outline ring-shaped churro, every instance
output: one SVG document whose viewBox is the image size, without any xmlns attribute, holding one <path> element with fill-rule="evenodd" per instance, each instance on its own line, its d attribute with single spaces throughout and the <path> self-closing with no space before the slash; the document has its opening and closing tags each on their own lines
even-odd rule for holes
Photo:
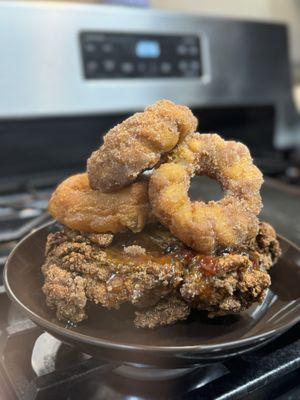
<svg viewBox="0 0 300 400">
<path fill-rule="evenodd" d="M 151 176 L 149 186 L 149 197 L 153 212 L 160 222 L 169 228 L 172 233 L 190 247 L 203 254 L 213 254 L 221 250 L 231 250 L 245 244 L 255 237 L 258 231 L 259 223 L 257 216 L 262 206 L 260 194 L 260 188 L 263 181 L 261 172 L 253 163 L 248 148 L 243 144 L 233 141 L 226 141 L 216 134 L 206 134 L 192 133 L 169 155 L 168 162 L 161 165 Z M 194 175 L 205 175 L 219 182 L 224 192 L 224 197 L 218 201 L 210 201 L 206 203 L 202 201 L 191 201 L 188 195 L 190 180 Z"/>
</svg>

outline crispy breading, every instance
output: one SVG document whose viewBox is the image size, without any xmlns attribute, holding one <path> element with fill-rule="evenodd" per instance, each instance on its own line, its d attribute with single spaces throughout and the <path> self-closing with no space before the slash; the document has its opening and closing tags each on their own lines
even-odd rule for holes
<svg viewBox="0 0 300 400">
<path fill-rule="evenodd" d="M 234 253 L 227 253 L 217 256 L 205 256 L 199 255 L 194 257 L 189 265 L 189 268 L 184 277 L 183 283 L 180 289 L 181 294 L 187 303 L 196 308 L 209 311 L 209 316 L 215 316 L 239 312 L 249 307 L 256 302 L 261 303 L 265 297 L 266 289 L 270 286 L 271 280 L 267 270 L 277 261 L 281 254 L 279 243 L 274 230 L 269 224 L 262 222 L 258 234 L 249 247 L 244 247 L 240 254 Z"/>
<path fill-rule="evenodd" d="M 226 253 L 215 256 L 206 256 L 200 255 L 185 246 L 160 225 L 149 227 L 142 234 L 124 233 L 116 235 L 108 247 L 106 234 L 84 234 L 67 229 L 49 235 L 46 248 L 46 259 L 42 269 L 45 280 L 43 288 L 49 306 L 56 309 L 58 318 L 79 322 L 86 317 L 85 309 L 86 301 L 91 301 L 110 309 L 118 309 L 122 303 L 128 302 L 138 309 L 135 321 L 136 325 L 142 327 L 153 327 L 175 322 L 188 316 L 190 307 L 207 310 L 213 315 L 222 315 L 226 313 L 238 312 L 254 303 L 263 299 L 266 289 L 270 284 L 270 279 L 266 270 L 280 257 L 280 250 L 275 232 L 267 223 L 261 223 L 259 234 L 249 248 L 244 248 L 241 253 Z M 124 248 L 143 249 L 143 251 L 124 252 Z"/>
<path fill-rule="evenodd" d="M 190 308 L 188 304 L 181 298 L 178 295 L 174 294 L 168 297 L 161 300 L 154 306 L 143 310 L 135 311 L 135 316 L 134 323 L 136 327 L 143 328 L 155 328 L 161 326 L 171 325 L 179 321 L 186 320 L 190 313 Z"/>
</svg>

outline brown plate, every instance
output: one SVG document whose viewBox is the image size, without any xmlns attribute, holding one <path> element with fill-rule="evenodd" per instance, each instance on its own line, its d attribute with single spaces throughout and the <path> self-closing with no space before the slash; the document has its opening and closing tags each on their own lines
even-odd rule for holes
<svg viewBox="0 0 300 400">
<path fill-rule="evenodd" d="M 54 312 L 46 306 L 44 296 L 41 290 L 43 279 L 40 268 L 43 263 L 46 239 L 48 234 L 58 229 L 56 223 L 50 223 L 28 235 L 17 245 L 8 258 L 4 272 L 5 287 L 10 298 L 38 325 L 61 340 L 75 345 L 86 352 L 104 359 L 140 363 L 150 365 L 174 367 L 213 362 L 244 352 L 259 346 L 274 338 L 300 320 L 300 250 L 286 239 L 279 237 L 283 253 L 279 262 L 271 269 L 272 285 L 263 304 L 255 306 L 238 315 L 208 319 L 205 313 L 193 312 L 188 320 L 174 325 L 153 330 L 137 329 L 132 324 L 132 309 L 125 306 L 118 311 L 109 311 L 99 306 L 91 306 L 88 312 L 89 318 L 77 326 L 65 324 L 57 319 Z"/>
</svg>

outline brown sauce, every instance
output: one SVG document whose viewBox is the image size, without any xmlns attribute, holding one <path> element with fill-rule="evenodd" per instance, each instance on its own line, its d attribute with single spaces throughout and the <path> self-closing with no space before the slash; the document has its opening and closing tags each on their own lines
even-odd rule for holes
<svg viewBox="0 0 300 400">
<path fill-rule="evenodd" d="M 108 257 L 116 262 L 123 263 L 129 262 L 134 263 L 142 263 L 144 264 L 150 261 L 163 265 L 172 263 L 175 260 L 184 262 L 189 260 L 193 253 L 192 251 L 188 249 L 166 229 L 160 225 L 151 225 L 146 229 L 139 233 L 126 232 L 115 235 L 115 236 L 111 245 L 105 249 L 105 251 Z M 125 253 L 124 248 L 129 246 L 133 246 L 135 245 L 145 249 L 145 253 L 134 256 Z"/>
</svg>

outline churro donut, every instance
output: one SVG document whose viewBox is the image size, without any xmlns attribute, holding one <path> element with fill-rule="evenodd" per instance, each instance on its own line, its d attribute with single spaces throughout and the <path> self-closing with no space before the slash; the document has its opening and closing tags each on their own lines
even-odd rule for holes
<svg viewBox="0 0 300 400">
<path fill-rule="evenodd" d="M 135 114 L 113 128 L 105 135 L 103 144 L 97 151 L 93 152 L 87 163 L 87 168 L 90 184 L 93 189 L 98 189 L 104 192 L 110 192 L 118 188 L 124 187 L 132 182 L 145 170 L 154 167 L 159 161 L 162 155 L 172 150 L 177 144 L 181 140 L 188 134 L 195 131 L 197 126 L 197 120 L 186 106 L 177 105 L 167 100 L 162 100 L 146 108 L 144 112 Z"/>
<path fill-rule="evenodd" d="M 86 173 L 82 173 L 68 178 L 59 185 L 53 194 L 49 202 L 49 212 L 54 218 L 69 228 L 85 232 L 105 233 L 106 232 L 116 233 L 128 228 L 134 232 L 138 232 L 142 230 L 149 218 L 150 213 L 148 199 L 148 182 L 144 181 L 135 183 L 127 187 L 110 194 L 95 191 L 90 188 L 88 177 Z"/>
<path fill-rule="evenodd" d="M 257 235 L 259 224 L 257 216 L 262 206 L 260 194 L 260 188 L 263 181 L 261 172 L 253 163 L 248 148 L 243 144 L 233 141 L 226 141 L 216 134 L 206 134 L 192 133 L 168 156 L 169 162 L 163 164 L 151 175 L 149 187 L 149 196 L 154 215 L 158 218 L 160 222 L 169 228 L 172 233 L 190 247 L 203 254 L 213 254 L 220 250 L 235 249 L 248 242 Z M 205 175 L 218 181 L 224 192 L 224 197 L 219 201 L 210 201 L 206 204 L 202 201 L 193 202 L 189 199 L 188 192 L 190 180 L 195 175 Z"/>
</svg>

